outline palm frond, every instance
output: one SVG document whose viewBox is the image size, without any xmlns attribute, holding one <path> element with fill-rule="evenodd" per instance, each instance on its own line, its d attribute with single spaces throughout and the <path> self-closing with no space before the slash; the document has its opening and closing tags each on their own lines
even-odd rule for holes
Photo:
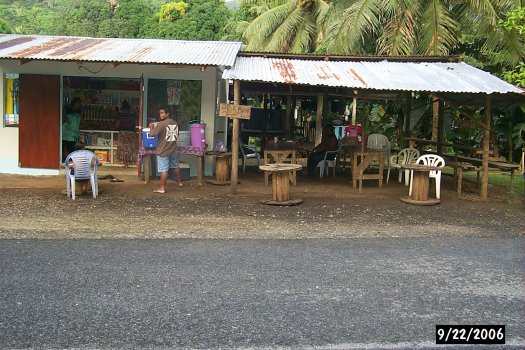
<svg viewBox="0 0 525 350">
<path fill-rule="evenodd" d="M 346 54 L 363 52 L 363 48 L 368 34 L 378 31 L 381 25 L 379 18 L 381 0 L 358 0 L 344 10 L 337 17 L 334 15 L 326 33 L 328 51 L 332 53 L 342 53 Z"/>
<path fill-rule="evenodd" d="M 418 12 L 422 2 L 418 0 L 382 0 L 380 7 L 382 11 L 383 18 L 381 19 L 387 20 L 392 17 L 399 15 L 399 13 L 403 12 L 407 10 L 411 10 L 413 14 L 418 14 Z"/>
<path fill-rule="evenodd" d="M 520 1 L 512 0 L 467 0 L 467 7 L 470 11 L 475 12 L 478 16 L 482 17 L 492 25 L 495 26 L 505 13 L 519 5 Z"/>
<path fill-rule="evenodd" d="M 252 51 L 257 51 L 264 50 L 265 46 L 264 44 L 275 30 L 281 25 L 289 14 L 293 12 L 295 8 L 292 4 L 288 3 L 274 8 L 266 12 L 251 22 L 244 32 L 243 37 L 248 43 L 247 50 Z"/>
<path fill-rule="evenodd" d="M 317 29 L 315 23 L 315 16 L 310 12 L 305 15 L 305 20 L 300 24 L 293 41 L 290 46 L 290 52 L 295 53 L 312 53 L 315 49 L 315 42 L 314 40 L 317 34 Z"/>
<path fill-rule="evenodd" d="M 315 40 L 316 45 L 322 43 L 324 39 L 324 34 L 328 17 L 330 6 L 323 0 L 316 0 L 313 8 L 310 12 L 314 18 L 316 26 L 316 30 L 317 32 Z"/>
<path fill-rule="evenodd" d="M 301 43 L 301 45 L 295 44 L 295 53 L 304 53 L 309 51 L 312 42 L 316 34 L 316 28 L 312 18 L 307 11 L 299 7 L 293 11 L 279 27 L 275 30 L 267 44 L 266 49 L 267 51 L 278 52 L 291 52 L 295 42 Z"/>
<path fill-rule="evenodd" d="M 457 32 L 458 24 L 449 11 L 446 6 L 444 6 L 440 0 L 429 0 L 422 17 L 422 26 L 420 36 L 420 42 L 419 53 L 427 55 L 448 55 L 451 48 L 455 47 L 458 42 L 457 37 Z"/>
<path fill-rule="evenodd" d="M 516 32 L 511 32 L 507 31 L 502 28 L 493 26 L 487 21 L 480 21 L 478 29 L 478 35 L 484 39 L 484 41 L 480 51 L 483 55 L 491 58 L 496 63 L 508 66 L 514 66 L 525 59 L 525 38 Z"/>
<path fill-rule="evenodd" d="M 413 53 L 416 42 L 416 36 L 414 30 L 416 26 L 416 20 L 414 14 L 409 8 L 399 14 L 393 17 L 386 23 L 382 34 L 378 41 L 378 53 L 382 55 L 409 55 Z"/>
<path fill-rule="evenodd" d="M 269 7 L 274 7 L 283 5 L 291 1 L 287 0 L 241 0 L 241 4 L 246 5 L 266 5 Z"/>
</svg>

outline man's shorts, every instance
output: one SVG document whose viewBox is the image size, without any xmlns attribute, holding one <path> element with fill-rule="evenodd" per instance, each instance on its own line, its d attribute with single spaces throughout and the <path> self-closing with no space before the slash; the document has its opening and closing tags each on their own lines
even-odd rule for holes
<svg viewBox="0 0 525 350">
<path fill-rule="evenodd" d="M 176 153 L 174 153 L 167 157 L 164 157 L 157 155 L 157 170 L 159 173 L 166 172 L 171 168 L 178 168 L 179 164 Z"/>
</svg>

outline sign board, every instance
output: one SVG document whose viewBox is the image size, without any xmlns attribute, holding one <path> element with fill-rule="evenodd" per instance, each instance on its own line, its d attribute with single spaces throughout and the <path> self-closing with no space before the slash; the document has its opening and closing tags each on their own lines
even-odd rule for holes
<svg viewBox="0 0 525 350">
<path fill-rule="evenodd" d="M 250 120 L 251 106 L 239 105 L 221 103 L 220 105 L 219 112 L 219 116 L 224 117 L 241 119 L 245 119 Z"/>
</svg>

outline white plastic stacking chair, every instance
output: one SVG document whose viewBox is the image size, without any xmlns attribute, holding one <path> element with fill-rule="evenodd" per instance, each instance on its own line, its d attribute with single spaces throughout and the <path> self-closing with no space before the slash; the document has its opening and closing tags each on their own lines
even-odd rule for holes
<svg viewBox="0 0 525 350">
<path fill-rule="evenodd" d="M 416 160 L 415 164 L 420 164 L 437 167 L 443 168 L 445 164 L 444 160 L 441 156 L 433 154 L 426 154 L 421 156 Z M 429 178 L 435 178 L 435 184 L 436 198 L 440 200 L 440 191 L 441 173 L 441 169 L 439 170 L 429 172 Z M 412 194 L 413 184 L 413 170 L 410 171 L 410 183 L 409 196 L 413 195 Z"/>
<path fill-rule="evenodd" d="M 333 151 L 329 151 L 325 152 L 325 155 L 323 160 L 321 160 L 318 164 L 319 169 L 320 167 L 320 178 L 324 178 L 325 170 L 327 177 L 329 174 L 329 169 L 333 167 L 333 177 L 335 177 L 336 167 L 337 161 L 342 148 L 342 143 L 340 142 L 337 150 Z M 327 159 L 329 155 L 332 155 L 335 154 L 335 156 L 332 160 L 328 159 Z"/>
<path fill-rule="evenodd" d="M 256 151 L 255 145 L 249 145 L 245 143 L 241 141 L 240 140 L 239 145 L 241 151 L 243 163 L 243 172 L 245 172 L 246 164 L 248 159 L 252 158 L 256 158 L 257 160 L 257 169 L 259 169 L 261 156 L 259 155 L 261 154 Z"/>
<path fill-rule="evenodd" d="M 399 181 L 400 183 L 404 172 L 405 178 L 405 186 L 409 186 L 410 174 L 410 170 L 406 169 L 402 171 L 402 165 L 409 164 L 413 164 L 420 155 L 420 153 L 417 149 L 413 148 L 403 148 L 398 154 L 391 157 L 390 164 L 391 168 L 398 169 L 399 177 Z"/>
<path fill-rule="evenodd" d="M 383 155 L 384 160 L 388 171 L 387 174 L 387 182 L 388 184 L 390 173 L 390 156 L 391 158 L 390 151 L 390 143 L 388 139 L 385 135 L 379 134 L 370 134 L 367 139 L 367 148 L 372 149 L 378 151 L 379 149 Z"/>
<path fill-rule="evenodd" d="M 90 180 L 93 198 L 96 198 L 98 194 L 97 169 L 97 157 L 93 152 L 86 150 L 80 150 L 70 153 L 66 158 L 64 164 L 66 171 L 66 183 L 67 195 L 72 197 L 75 201 L 75 180 Z"/>
</svg>

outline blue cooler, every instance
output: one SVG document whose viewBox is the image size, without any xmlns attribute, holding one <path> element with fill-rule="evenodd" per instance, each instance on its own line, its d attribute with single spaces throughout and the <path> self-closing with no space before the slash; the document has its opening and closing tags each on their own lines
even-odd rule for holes
<svg viewBox="0 0 525 350">
<path fill-rule="evenodd" d="M 143 147 L 146 148 L 157 148 L 158 140 L 158 136 L 154 136 L 149 133 L 151 129 L 147 128 L 143 128 L 142 135 L 142 139 Z"/>
</svg>

